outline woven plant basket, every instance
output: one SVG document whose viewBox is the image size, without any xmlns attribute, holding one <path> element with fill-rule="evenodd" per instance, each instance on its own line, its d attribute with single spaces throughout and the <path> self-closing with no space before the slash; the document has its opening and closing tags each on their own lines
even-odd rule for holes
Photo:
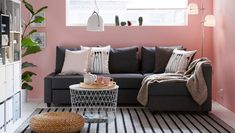
<svg viewBox="0 0 235 133">
<path fill-rule="evenodd" d="M 44 113 L 36 115 L 31 118 L 30 123 L 29 125 L 32 130 L 38 133 L 74 133 L 78 132 L 83 128 L 84 124 L 84 118 L 80 115 L 75 113 L 69 112 L 46 112 L 48 113 Z"/>
</svg>

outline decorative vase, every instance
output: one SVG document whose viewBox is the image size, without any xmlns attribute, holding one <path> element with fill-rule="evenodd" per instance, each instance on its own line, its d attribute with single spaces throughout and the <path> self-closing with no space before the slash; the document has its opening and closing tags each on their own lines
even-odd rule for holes
<svg viewBox="0 0 235 133">
<path fill-rule="evenodd" d="M 128 26 L 131 26 L 132 25 L 131 21 L 127 21 Z"/>
<path fill-rule="evenodd" d="M 21 92 L 21 97 L 22 103 L 27 103 L 28 90 L 26 89 L 22 89 Z"/>
<path fill-rule="evenodd" d="M 124 20 L 122 23 L 121 21 L 121 26 L 125 26 L 126 24 L 126 22 Z"/>
</svg>

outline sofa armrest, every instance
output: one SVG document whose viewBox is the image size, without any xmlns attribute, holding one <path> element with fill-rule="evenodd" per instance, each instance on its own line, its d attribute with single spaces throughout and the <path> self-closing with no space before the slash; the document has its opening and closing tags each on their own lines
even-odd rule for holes
<svg viewBox="0 0 235 133">
<path fill-rule="evenodd" d="M 204 64 L 203 63 L 202 68 L 204 79 L 207 85 L 208 91 L 208 97 L 204 104 L 201 106 L 205 106 L 210 110 L 211 110 L 212 102 L 212 68 L 211 64 Z"/>
<path fill-rule="evenodd" d="M 55 72 L 53 72 L 49 74 L 44 78 L 52 78 L 57 75 Z"/>
<path fill-rule="evenodd" d="M 47 103 L 51 103 L 52 101 L 52 80 L 55 75 L 56 75 L 53 71 L 53 73 L 51 73 L 44 78 L 44 102 Z"/>
</svg>

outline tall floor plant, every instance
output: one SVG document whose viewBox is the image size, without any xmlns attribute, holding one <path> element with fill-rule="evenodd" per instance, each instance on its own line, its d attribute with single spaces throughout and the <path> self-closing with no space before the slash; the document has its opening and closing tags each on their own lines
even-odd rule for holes
<svg viewBox="0 0 235 133">
<path fill-rule="evenodd" d="M 30 30 L 29 27 L 32 23 L 41 23 L 46 20 L 44 19 L 46 18 L 39 16 L 35 17 L 36 15 L 46 9 L 47 9 L 47 6 L 44 6 L 40 8 L 37 10 L 35 10 L 31 4 L 27 1 L 26 0 L 22 0 L 22 2 L 27 10 L 30 14 L 31 15 L 30 19 L 26 22 L 24 22 L 22 26 L 23 28 L 23 32 L 21 37 L 21 41 L 22 47 L 21 45 L 22 53 L 22 58 L 35 54 L 41 51 L 41 49 L 38 43 L 32 40 L 30 36 L 34 33 L 35 33 L 38 31 L 35 29 Z M 30 62 L 24 61 L 22 64 L 22 71 L 23 69 L 22 78 L 22 89 L 31 90 L 33 90 L 33 86 L 30 84 L 32 81 L 32 77 L 37 75 L 35 73 L 27 69 L 33 67 L 37 67 L 36 65 Z"/>
</svg>

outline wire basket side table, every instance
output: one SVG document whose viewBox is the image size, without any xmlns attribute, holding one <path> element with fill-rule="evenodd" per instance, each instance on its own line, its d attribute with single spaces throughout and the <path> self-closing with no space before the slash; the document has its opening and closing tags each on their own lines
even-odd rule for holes
<svg viewBox="0 0 235 133">
<path fill-rule="evenodd" d="M 94 123 L 105 122 L 111 122 L 116 116 L 117 99 L 119 86 L 115 85 L 115 86 L 111 88 L 101 89 L 103 88 L 91 89 L 87 89 L 81 88 L 79 84 L 75 84 L 70 86 L 71 101 L 72 107 L 72 111 L 78 113 L 82 114 L 84 117 L 86 122 Z"/>
</svg>

